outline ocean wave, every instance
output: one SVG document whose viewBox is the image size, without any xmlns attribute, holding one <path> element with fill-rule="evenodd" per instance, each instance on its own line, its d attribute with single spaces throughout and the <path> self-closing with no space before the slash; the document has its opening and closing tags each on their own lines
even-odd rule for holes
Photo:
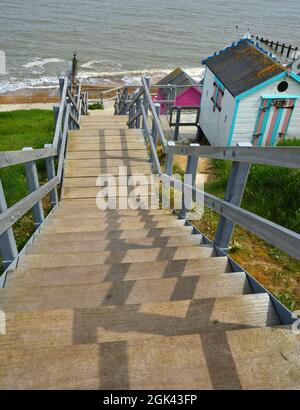
<svg viewBox="0 0 300 410">
<path fill-rule="evenodd" d="M 30 79 L 32 78 L 25 79 L 21 81 L 17 81 L 10 79 L 10 81 L 4 80 L 6 81 L 0 81 L 0 94 L 3 94 L 9 92 L 14 92 L 23 89 L 32 89 L 39 88 L 43 89 L 50 88 L 54 88 L 58 87 L 58 78 L 56 77 L 46 76 L 48 77 L 43 77 L 36 79 Z"/>
<path fill-rule="evenodd" d="M 150 76 L 155 81 L 164 76 L 172 71 L 172 67 L 168 69 L 164 68 L 161 69 L 157 68 L 151 68 L 149 69 L 123 71 L 79 71 L 78 76 L 85 83 L 94 84 L 99 83 L 103 84 L 108 83 L 119 82 L 128 85 L 132 84 L 135 85 L 140 84 L 141 76 Z M 0 94 L 11 92 L 27 88 L 53 88 L 58 86 L 58 76 L 44 76 L 37 78 L 26 78 L 23 80 L 17 80 L 16 77 L 12 77 L 8 80 L 0 81 Z M 185 71 L 193 78 L 198 81 L 202 80 L 204 73 L 204 67 L 198 66 L 200 67 L 193 67 L 185 68 Z M 54 59 L 50 59 L 56 62 L 65 60 Z M 44 59 L 42 63 L 46 64 L 45 60 L 51 60 L 49 59 Z M 35 67 L 30 63 L 30 67 Z"/>
<path fill-rule="evenodd" d="M 66 60 L 57 58 L 47 58 L 43 59 L 37 58 L 32 61 L 22 65 L 23 68 L 44 67 L 46 64 L 55 63 L 62 63 L 66 62 Z"/>
<path fill-rule="evenodd" d="M 95 66 L 104 62 L 103 60 L 94 60 L 90 61 L 81 65 L 81 68 L 94 68 Z"/>
</svg>

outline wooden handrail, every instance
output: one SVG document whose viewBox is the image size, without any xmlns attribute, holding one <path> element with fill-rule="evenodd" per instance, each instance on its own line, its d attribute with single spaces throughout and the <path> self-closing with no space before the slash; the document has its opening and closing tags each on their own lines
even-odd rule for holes
<svg viewBox="0 0 300 410">
<path fill-rule="evenodd" d="M 155 124 L 158 134 L 161 140 L 162 145 L 165 147 L 167 146 L 167 140 L 164 134 L 164 132 L 160 121 L 155 109 L 155 107 L 151 97 L 149 89 L 146 82 L 145 77 L 142 78 L 142 82 L 144 93 L 144 95 L 146 99 L 152 114 L 153 120 Z"/>
<path fill-rule="evenodd" d="M 36 204 L 51 191 L 58 185 L 59 181 L 58 175 L 52 179 L 24 198 L 0 214 L 0 236 L 4 233 L 11 227 Z"/>
<path fill-rule="evenodd" d="M 171 146 L 169 144 L 166 148 L 166 152 L 167 152 L 173 155 L 195 156 L 200 158 L 202 157 L 215 159 L 266 165 L 276 166 L 290 168 L 300 168 L 300 147 L 247 147 L 209 146 L 195 146 L 195 144 L 189 146 L 187 145 L 175 144 Z"/>
<path fill-rule="evenodd" d="M 221 199 L 213 195 L 195 188 L 195 187 L 184 183 L 175 178 L 165 174 L 161 174 L 160 178 L 162 182 L 170 184 L 176 189 L 182 192 L 184 189 L 192 191 L 193 196 L 204 197 L 204 205 L 221 215 L 240 225 L 264 239 L 268 242 L 291 255 L 297 259 L 300 259 L 300 235 L 294 232 L 268 220 L 246 210 L 227 201 Z"/>
<path fill-rule="evenodd" d="M 64 76 L 64 81 L 61 98 L 59 111 L 56 125 L 54 137 L 53 141 L 53 145 L 56 149 L 58 147 L 61 131 L 62 120 L 63 118 L 65 108 L 66 100 L 68 85 L 68 78 Z"/>
<path fill-rule="evenodd" d="M 22 150 L 16 151 L 8 151 L 0 152 L 0 168 L 3 168 L 20 164 L 24 164 L 28 162 L 35 161 L 41 159 L 45 159 L 51 157 L 57 156 L 57 148 L 45 148 L 43 149 L 38 149 L 27 151 Z"/>
<path fill-rule="evenodd" d="M 79 113 L 79 109 L 77 104 L 69 88 L 67 91 L 67 95 L 73 105 L 73 108 L 74 106 L 76 112 Z"/>
<path fill-rule="evenodd" d="M 19 257 L 13 232 L 11 228 L 25 213 L 32 209 L 34 218 L 35 226 L 39 226 L 44 221 L 44 214 L 41 201 L 49 192 L 51 201 L 53 208 L 57 203 L 58 199 L 57 192 L 57 187 L 62 182 L 65 151 L 67 136 L 69 128 L 80 127 L 80 123 L 81 113 L 88 114 L 88 97 L 87 93 L 81 93 L 81 84 L 79 83 L 77 89 L 77 93 L 75 97 L 70 93 L 68 77 L 64 77 L 60 82 L 61 98 L 56 120 L 53 142 L 52 144 L 48 144 L 42 149 L 28 149 L 20 151 L 0 152 L 0 168 L 21 164 L 25 164 L 25 172 L 30 194 L 8 209 L 0 180 L 0 208 L 2 211 L 0 214 L 0 245 L 6 271 L 13 267 Z M 47 172 L 48 182 L 39 187 L 38 180 L 37 169 L 34 162 L 40 159 L 45 159 Z M 55 170 L 54 157 L 58 155 L 58 162 L 57 173 Z M 1 285 L 6 281 L 1 280 Z M 74 111 L 74 113 L 71 112 L 71 106 Z"/>
</svg>

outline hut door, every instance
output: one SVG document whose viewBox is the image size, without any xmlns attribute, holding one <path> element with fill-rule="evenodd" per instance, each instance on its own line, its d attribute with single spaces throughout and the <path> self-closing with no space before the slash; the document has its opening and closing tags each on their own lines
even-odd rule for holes
<svg viewBox="0 0 300 410">
<path fill-rule="evenodd" d="M 253 145 L 264 146 L 271 146 L 286 135 L 291 119 L 295 103 L 295 98 L 273 98 L 271 99 L 263 99 L 259 111 L 253 138 Z"/>
<path fill-rule="evenodd" d="M 253 135 L 253 140 L 252 142 L 254 146 L 258 146 L 262 145 L 264 138 L 267 124 L 270 113 L 271 100 L 269 99 L 262 99 L 261 105 L 260 105 L 257 118 Z"/>
</svg>

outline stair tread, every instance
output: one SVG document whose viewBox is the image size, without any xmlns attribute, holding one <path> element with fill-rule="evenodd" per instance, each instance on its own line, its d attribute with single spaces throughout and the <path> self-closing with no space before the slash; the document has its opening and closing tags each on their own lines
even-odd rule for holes
<svg viewBox="0 0 300 410">
<path fill-rule="evenodd" d="M 148 153 L 142 148 L 134 147 L 125 151 L 117 150 L 111 150 L 107 151 L 103 150 L 101 151 L 85 150 L 71 151 L 67 153 L 66 158 L 68 160 L 75 160 L 80 159 L 84 160 L 89 159 L 107 159 L 124 158 L 133 160 L 141 158 L 148 159 Z"/>
<path fill-rule="evenodd" d="M 269 305 L 266 297 L 253 298 L 251 294 L 242 296 L 222 297 L 211 299 L 200 299 L 171 301 L 167 302 L 120 306 L 116 305 L 87 308 L 50 309 L 27 311 L 7 311 L 6 316 L 6 334 L 0 337 L 0 350 L 8 350 L 23 347 L 45 347 L 92 343 L 102 343 L 149 338 L 154 336 L 165 337 L 175 336 L 205 332 L 222 332 L 234 329 L 243 329 L 255 326 L 274 326 L 280 324 L 273 309 Z M 247 318 L 244 311 L 255 302 L 259 304 L 259 309 L 251 316 Z M 248 355 L 255 355 L 255 346 L 253 346 Z M 233 316 L 230 306 L 236 310 Z M 247 355 L 242 350 L 238 355 Z"/>
<path fill-rule="evenodd" d="M 136 209 L 138 210 L 130 209 L 101 210 L 94 206 L 94 209 L 90 207 L 86 207 L 79 202 L 78 207 L 69 206 L 73 204 L 76 205 L 77 200 L 73 201 L 70 205 L 71 200 L 67 200 L 65 201 L 61 201 L 60 205 L 55 209 L 53 213 L 53 217 L 60 216 L 67 218 L 78 218 L 78 215 L 84 215 L 84 217 L 90 217 L 92 218 L 96 216 L 98 217 L 110 219 L 115 218 L 118 216 L 143 216 L 147 217 L 163 215 L 174 215 L 173 211 L 169 209 L 152 209 L 148 210 L 144 209 Z"/>
<path fill-rule="evenodd" d="M 98 130 L 100 129 L 84 130 L 84 129 L 73 131 L 73 130 L 68 133 L 70 140 L 73 140 L 73 138 L 80 137 L 98 136 L 102 137 L 111 136 L 116 136 L 122 137 L 131 136 L 142 137 L 143 135 L 141 130 L 131 129 L 127 129 L 119 131 L 115 129 L 114 130 L 108 129 L 102 130 L 104 129 Z"/>
<path fill-rule="evenodd" d="M 66 176 L 63 181 L 64 187 L 78 188 L 81 187 L 94 187 L 98 184 L 102 183 L 106 183 L 110 179 L 103 178 L 98 180 L 99 176 L 91 177 L 72 177 Z M 115 180 L 113 181 L 117 186 L 128 186 L 129 181 L 132 184 L 146 185 L 150 185 L 153 180 L 151 175 L 146 175 L 143 174 L 139 175 L 134 175 L 128 178 L 127 177 L 123 178 L 115 175 Z"/>
<path fill-rule="evenodd" d="M 109 158 L 107 159 L 103 158 L 101 159 L 88 159 L 90 160 L 78 159 L 75 160 L 71 159 L 66 159 L 66 166 L 71 167 L 69 168 L 74 167 L 93 168 L 98 167 L 100 168 L 106 166 L 114 166 L 112 167 L 121 166 L 139 166 L 148 164 L 150 167 L 149 162 L 149 160 L 144 158 L 138 159 L 138 160 L 127 158 L 121 159 L 123 158 Z"/>
<path fill-rule="evenodd" d="M 144 238 L 142 242 L 137 238 L 133 238 L 125 240 L 121 240 L 117 239 L 111 240 L 84 241 L 62 242 L 58 243 L 55 241 L 49 242 L 45 236 L 42 237 L 37 241 L 27 247 L 26 254 L 43 253 L 60 253 L 87 252 L 93 252 L 107 250 L 117 250 L 140 249 L 144 249 L 162 247 L 177 247 L 179 246 L 184 247 L 192 245 L 199 245 L 202 239 L 202 235 L 193 235 L 184 234 L 180 235 L 157 238 L 152 237 Z"/>
<path fill-rule="evenodd" d="M 47 240 L 56 242 L 71 241 L 99 240 L 121 239 L 134 238 L 157 237 L 161 237 L 173 235 L 178 235 L 184 232 L 191 232 L 192 228 L 189 226 L 177 226 L 155 228 L 151 228 L 130 229 L 126 230 L 122 229 L 118 229 L 108 230 L 110 229 L 103 230 L 95 229 L 97 230 L 80 231 L 80 237 L 77 232 L 52 232 L 43 228 L 40 232 L 39 238 L 45 236 Z"/>
<path fill-rule="evenodd" d="M 289 328 L 278 328 L 260 328 L 229 330 L 223 332 L 191 334 L 167 337 L 153 336 L 146 339 L 137 339 L 107 343 L 95 343 L 28 349 L 17 349 L 8 353 L 6 350 L 0 352 L 1 371 L 0 376 L 0 388 L 27 389 L 41 388 L 56 389 L 215 389 L 267 389 L 300 388 L 299 375 L 299 362 L 294 360 L 299 351 L 299 335 L 294 335 Z M 254 353 L 247 357 L 248 349 Z"/>
<path fill-rule="evenodd" d="M 102 174 L 107 174 L 115 176 L 119 176 L 120 170 L 118 166 L 81 167 L 77 168 L 71 167 L 66 166 L 64 174 L 65 177 L 97 177 Z M 143 166 L 130 166 L 126 165 L 127 169 L 127 175 L 129 176 L 141 173 L 145 175 L 151 175 L 152 173 L 149 165 L 147 164 Z"/>
<path fill-rule="evenodd" d="M 111 151 L 120 151 L 124 153 L 130 150 L 140 151 L 144 151 L 146 154 L 145 146 L 143 142 L 124 142 L 120 144 L 119 142 L 113 142 L 105 143 L 101 142 L 95 143 L 91 143 L 87 142 L 83 143 L 72 141 L 68 143 L 68 153 L 75 151 L 75 152 L 80 151 L 80 152 L 91 151 L 103 152 L 103 151 L 109 155 Z"/>
<path fill-rule="evenodd" d="M 104 143 L 108 142 L 119 143 L 120 147 L 123 142 L 127 143 L 128 142 L 139 142 L 143 144 L 145 147 L 145 141 L 142 135 L 136 134 L 126 134 L 124 135 L 93 135 L 87 136 L 89 135 L 81 136 L 82 135 L 75 136 L 71 136 L 70 140 L 68 141 L 85 144 L 84 143 L 90 144 L 88 143 Z"/>
<path fill-rule="evenodd" d="M 105 216 L 101 215 L 101 211 L 99 211 L 98 215 L 90 216 L 88 219 L 89 223 L 101 225 L 109 223 L 112 226 L 128 222 L 128 223 L 145 222 L 149 223 L 154 222 L 175 221 L 179 220 L 173 215 L 168 214 L 146 215 L 129 215 L 121 215 L 115 214 L 110 216 L 109 213 Z M 84 224 L 87 220 L 85 214 L 77 214 L 77 218 L 69 218 L 61 214 L 54 213 L 49 220 L 45 221 L 45 226 L 51 226 L 57 224 Z M 182 224 L 184 222 L 181 220 L 178 221 Z"/>
<path fill-rule="evenodd" d="M 147 222 L 137 222 L 133 225 L 130 221 L 125 223 L 115 224 L 110 223 L 96 226 L 93 223 L 89 223 L 88 219 L 84 224 L 80 225 L 61 224 L 57 226 L 53 225 L 54 226 L 47 225 L 41 230 L 40 234 L 49 233 L 61 233 L 84 232 L 93 231 L 97 232 L 106 231 L 126 231 L 141 229 L 147 229 L 168 228 L 175 227 L 182 228 L 182 223 L 178 220 L 163 221 Z"/>
<path fill-rule="evenodd" d="M 170 261 L 146 262 L 137 262 L 129 264 L 119 263 L 114 264 L 65 267 L 45 268 L 33 268 L 21 265 L 15 270 L 9 273 L 6 282 L 6 287 L 21 286 L 47 286 L 51 285 L 80 284 L 98 283 L 110 281 L 135 280 L 156 278 L 181 277 L 198 276 L 210 274 L 220 274 L 229 271 L 228 261 L 226 257 L 209 257 L 211 258 L 191 259 L 186 259 Z"/>
<path fill-rule="evenodd" d="M 4 290 L 0 289 L 0 302 L 1 310 L 6 312 L 74 308 L 87 308 L 105 306 L 156 303 L 175 300 L 204 299 L 247 294 L 252 293 L 244 273 L 215 275 L 210 275 L 194 277 L 174 278 L 142 279 L 135 281 L 105 282 L 101 283 L 65 285 L 42 287 L 12 287 Z"/>
<path fill-rule="evenodd" d="M 193 245 L 182 247 L 157 248 L 139 249 L 134 249 L 110 251 L 86 252 L 67 253 L 55 254 L 55 258 L 50 254 L 33 254 L 22 256 L 20 258 L 19 263 L 28 264 L 31 266 L 48 267 L 88 265 L 122 263 L 145 262 L 153 262 L 163 260 L 198 259 L 202 257 L 210 257 L 213 253 L 213 247 L 204 247 Z"/>
</svg>

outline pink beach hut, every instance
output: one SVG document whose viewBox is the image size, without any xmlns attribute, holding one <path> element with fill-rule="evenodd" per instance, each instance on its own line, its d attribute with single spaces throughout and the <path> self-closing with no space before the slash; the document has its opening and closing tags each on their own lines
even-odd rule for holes
<svg viewBox="0 0 300 410">
<path fill-rule="evenodd" d="M 172 106 L 185 107 L 200 107 L 201 99 L 201 91 L 199 83 L 198 83 L 184 71 L 178 67 L 157 83 L 158 87 L 156 99 L 160 102 L 161 107 L 160 112 L 162 114 L 166 114 L 168 107 Z M 173 88 L 163 87 L 159 88 L 159 86 L 169 86 L 167 85 L 176 86 L 176 88 L 172 87 Z M 173 100 L 175 102 L 170 103 L 169 100 Z"/>
</svg>

